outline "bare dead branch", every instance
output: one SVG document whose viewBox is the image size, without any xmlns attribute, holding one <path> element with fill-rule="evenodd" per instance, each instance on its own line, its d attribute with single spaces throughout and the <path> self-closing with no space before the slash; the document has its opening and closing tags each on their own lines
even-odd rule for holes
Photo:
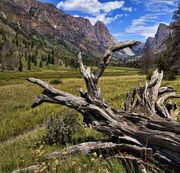
<svg viewBox="0 0 180 173">
<path fill-rule="evenodd" d="M 112 46 L 106 51 L 103 57 L 103 58 L 99 64 L 99 65 L 95 73 L 95 76 L 98 81 L 99 78 L 103 73 L 105 69 L 109 63 L 111 61 L 113 52 L 115 52 L 115 51 L 123 49 L 127 47 L 131 47 L 136 45 L 140 43 L 136 41 L 128 41 L 126 42 L 120 43 Z"/>
<path fill-rule="evenodd" d="M 76 109 L 80 111 L 82 107 L 84 107 L 88 104 L 85 100 L 84 98 L 75 96 L 71 94 L 58 90 L 55 89 L 51 87 L 47 84 L 41 80 L 33 78 L 28 78 L 27 80 L 38 85 L 44 89 L 41 96 L 38 97 L 35 102 L 32 106 L 34 108 L 39 105 L 43 103 L 43 102 L 47 102 L 52 103 L 65 105 L 71 108 L 72 108 Z"/>
<path fill-rule="evenodd" d="M 84 94 L 81 90 L 81 96 L 78 97 L 68 93 L 54 89 L 44 82 L 38 79 L 30 78 L 27 80 L 38 85 L 44 89 L 41 96 L 38 97 L 32 107 L 35 107 L 44 102 L 48 102 L 52 103 L 65 105 L 71 108 L 73 108 L 82 113 L 88 123 L 91 123 L 93 128 L 108 135 L 115 143 L 110 142 L 104 143 L 94 143 L 96 142 L 80 144 L 69 148 L 70 149 L 65 151 L 70 154 L 80 150 L 86 152 L 96 151 L 103 152 L 108 151 L 110 154 L 113 149 L 119 152 L 127 152 L 130 156 L 133 152 L 135 158 L 144 158 L 134 154 L 140 153 L 142 154 L 144 149 L 150 151 L 150 156 L 147 157 L 152 164 L 157 164 L 159 168 L 166 169 L 166 173 L 171 173 L 172 169 L 175 173 L 179 173 L 180 167 L 180 124 L 176 122 L 172 121 L 171 110 L 167 108 L 166 102 L 168 99 L 180 97 L 172 87 L 160 87 L 163 76 L 163 72 L 155 71 L 149 83 L 146 83 L 145 86 L 133 89 L 128 93 L 125 102 L 125 109 L 120 111 L 114 110 L 106 104 L 101 94 L 98 84 L 98 79 L 102 74 L 112 57 L 112 53 L 118 49 L 119 49 L 135 45 L 137 42 L 131 41 L 109 48 L 108 49 L 94 75 L 89 68 L 85 69 L 82 60 L 81 54 L 78 55 L 78 61 L 81 73 L 86 83 L 87 90 Z"/>
</svg>

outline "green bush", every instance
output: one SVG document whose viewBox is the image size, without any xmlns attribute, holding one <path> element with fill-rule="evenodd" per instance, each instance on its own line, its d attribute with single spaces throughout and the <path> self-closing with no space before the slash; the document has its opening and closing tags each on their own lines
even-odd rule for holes
<svg viewBox="0 0 180 173">
<path fill-rule="evenodd" d="M 62 80 L 56 79 L 54 79 L 49 82 L 49 83 L 54 85 L 61 84 L 62 84 Z"/>
<path fill-rule="evenodd" d="M 176 78 L 175 76 L 176 72 L 172 70 L 171 69 L 169 65 L 168 59 L 166 53 L 165 55 L 161 54 L 163 55 L 160 55 L 156 62 L 157 66 L 160 72 L 162 70 L 164 73 L 164 78 L 162 79 L 167 80 L 175 80 Z"/>
<path fill-rule="evenodd" d="M 146 79 L 149 80 L 150 80 L 153 73 L 151 70 L 147 72 Z"/>
<path fill-rule="evenodd" d="M 51 145 L 56 143 L 57 144 L 65 145 L 69 143 L 74 143 L 75 137 L 74 139 L 74 134 L 80 129 L 81 129 L 80 124 L 78 121 L 77 117 L 74 116 L 74 112 L 72 111 L 69 112 L 64 114 L 59 117 L 52 117 L 52 116 L 47 120 L 46 125 L 46 129 L 47 133 L 45 137 L 45 141 L 49 144 Z"/>
<path fill-rule="evenodd" d="M 164 78 L 166 80 L 175 80 L 176 79 L 175 74 L 173 71 L 167 71 L 166 73 L 165 71 Z"/>
<path fill-rule="evenodd" d="M 157 58 L 156 63 L 157 67 L 159 70 L 160 71 L 169 71 L 169 67 L 168 62 L 166 56 L 162 55 L 161 55 Z"/>
<path fill-rule="evenodd" d="M 20 58 L 19 63 L 18 69 L 21 73 L 23 70 L 23 64 L 21 59 Z"/>
</svg>

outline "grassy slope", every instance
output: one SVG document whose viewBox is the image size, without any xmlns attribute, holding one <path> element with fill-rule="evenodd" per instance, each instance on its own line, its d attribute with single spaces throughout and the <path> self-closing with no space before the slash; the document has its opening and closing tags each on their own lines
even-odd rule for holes
<svg viewBox="0 0 180 173">
<path fill-rule="evenodd" d="M 0 172 L 4 173 L 22 167 L 38 162 L 44 154 L 48 153 L 57 149 L 60 146 L 48 146 L 44 144 L 40 148 L 39 140 L 40 142 L 44 133 L 43 122 L 50 116 L 60 115 L 64 112 L 68 112 L 70 110 L 63 106 L 48 104 L 44 104 L 32 110 L 30 107 L 35 97 L 40 93 L 40 88 L 27 82 L 25 78 L 29 76 L 33 77 L 37 77 L 47 82 L 48 82 L 52 79 L 62 79 L 63 83 L 53 87 L 78 95 L 78 90 L 81 86 L 85 89 L 84 81 L 80 77 L 79 71 L 70 69 L 58 68 L 53 69 L 49 67 L 40 71 L 26 72 L 6 72 L 0 73 L 0 125 Z M 144 84 L 145 76 L 138 76 L 139 71 L 135 69 L 108 67 L 100 81 L 100 85 L 102 90 L 103 95 L 107 102 L 114 108 L 121 108 L 125 95 L 131 87 L 142 85 Z M 111 164 L 104 162 L 100 159 L 79 155 L 57 163 L 62 168 L 57 172 L 69 172 L 69 168 L 74 172 L 108 172 L 111 168 Z M 180 94 L 180 79 L 172 82 L 167 81 L 162 84 L 164 85 L 170 85 L 176 88 Z M 102 136 L 89 129 L 85 129 L 84 136 L 93 135 L 97 138 Z M 113 171 L 122 170 L 121 172 L 123 172 L 122 168 L 115 166 Z M 65 168 L 63 165 L 65 161 L 69 167 Z M 180 106 L 180 101 L 178 101 L 178 105 Z M 34 146 L 35 142 L 38 145 Z"/>
</svg>

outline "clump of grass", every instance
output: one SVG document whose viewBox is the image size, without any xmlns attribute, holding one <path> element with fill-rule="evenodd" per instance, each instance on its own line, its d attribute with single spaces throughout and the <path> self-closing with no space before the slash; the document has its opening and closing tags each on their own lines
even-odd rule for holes
<svg viewBox="0 0 180 173">
<path fill-rule="evenodd" d="M 62 84 L 62 80 L 60 79 L 54 79 L 49 82 L 49 83 L 53 85 L 55 85 Z"/>
<path fill-rule="evenodd" d="M 111 173 L 111 172 L 107 167 L 107 165 L 103 160 L 93 156 L 82 154 L 78 154 L 78 155 L 71 157 L 71 156 L 56 158 L 49 162 L 46 162 L 46 165 L 48 165 L 46 171 L 48 170 L 49 173 L 57 173 L 55 172 L 62 173 L 100 173 Z M 125 173 L 123 172 L 118 172 L 121 173 Z M 64 166 L 65 165 L 67 166 Z"/>
<path fill-rule="evenodd" d="M 45 142 L 43 149 L 38 150 L 42 144 L 36 144 L 40 141 L 43 141 L 46 132 L 44 129 L 40 132 L 34 129 L 42 126 L 45 120 L 49 117 L 61 117 L 62 112 L 66 112 L 67 117 L 71 116 L 78 117 L 77 120 L 80 125 L 82 121 L 77 113 L 73 115 L 69 113 L 69 109 L 59 105 L 44 104 L 34 109 L 31 109 L 31 105 L 34 100 L 35 96 L 39 94 L 40 90 L 39 88 L 25 81 L 25 78 L 30 77 L 35 77 L 43 80 L 47 82 L 53 78 L 56 79 L 63 79 L 63 85 L 56 85 L 57 89 L 77 95 L 78 95 L 78 89 L 82 86 L 85 90 L 85 84 L 81 77 L 82 77 L 78 70 L 74 69 L 56 68 L 58 69 L 47 67 L 40 70 L 27 72 L 26 71 L 20 72 L 4 72 L 0 73 L 0 130 L 0 172 L 4 173 L 8 173 L 19 168 L 27 167 L 41 159 L 41 156 L 37 156 L 43 151 L 44 155 L 57 150 L 61 151 L 64 146 L 62 145 L 47 145 Z M 108 67 L 100 81 L 99 84 L 102 89 L 103 96 L 110 106 L 114 108 L 119 109 L 123 102 L 126 94 L 131 87 L 135 87 L 145 83 L 145 76 L 138 75 L 138 70 L 136 69 Z M 102 173 L 110 173 L 112 169 L 103 160 L 94 157 L 77 155 L 63 160 L 60 159 L 56 171 L 48 170 L 47 172 L 69 173 L 70 172 L 74 173 L 78 172 L 81 173 L 85 172 L 89 173 L 93 173 L 97 172 Z M 73 133 L 73 137 L 76 143 L 87 141 L 98 140 L 104 139 L 104 135 L 96 131 L 89 128 L 81 129 L 83 131 L 79 130 L 75 133 Z M 180 94 L 180 78 L 178 75 L 176 81 L 163 81 L 163 87 L 168 85 L 174 87 Z M 113 161 L 111 166 L 115 169 L 120 166 L 118 162 L 117 166 Z M 176 100 L 178 106 L 180 107 L 180 100 Z M 37 147 L 33 147 L 35 143 Z M 119 171 L 121 168 L 117 168 Z"/>
<path fill-rule="evenodd" d="M 22 103 L 17 103 L 16 106 L 15 104 L 13 108 L 16 110 L 17 109 L 21 109 L 26 108 L 26 104 Z"/>
<path fill-rule="evenodd" d="M 68 111 L 66 112 L 60 116 L 56 116 L 54 117 L 52 116 L 47 120 L 46 125 L 46 133 L 45 140 L 48 144 L 52 145 L 53 144 L 58 144 L 65 145 L 71 143 L 75 143 L 75 135 L 73 135 L 81 130 L 82 132 L 82 127 L 74 111 Z"/>
<path fill-rule="evenodd" d="M 112 173 L 126 173 L 126 171 L 121 162 L 121 161 L 115 158 L 112 158 L 108 160 L 105 160 L 106 163 L 109 171 Z M 127 172 L 130 173 L 135 173 L 133 172 Z"/>
</svg>

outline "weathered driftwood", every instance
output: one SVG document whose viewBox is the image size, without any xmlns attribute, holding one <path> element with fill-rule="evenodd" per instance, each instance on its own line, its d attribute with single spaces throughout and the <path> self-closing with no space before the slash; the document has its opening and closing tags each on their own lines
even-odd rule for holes
<svg viewBox="0 0 180 173">
<path fill-rule="evenodd" d="M 180 97 L 172 87 L 160 87 L 163 76 L 163 72 L 159 72 L 156 70 L 153 75 L 150 82 L 145 84 L 145 86 L 131 90 L 127 95 L 123 110 L 114 110 L 107 104 L 101 94 L 101 91 L 98 85 L 98 81 L 112 57 L 112 53 L 118 49 L 122 49 L 126 47 L 130 47 L 138 43 L 134 41 L 128 41 L 119 45 L 113 46 L 107 50 L 95 73 L 92 73 L 90 68 L 85 69 L 80 52 L 78 56 L 78 61 L 81 73 L 85 81 L 87 89 L 87 92 L 80 91 L 80 96 L 78 97 L 62 91 L 54 89 L 40 79 L 28 78 L 27 80 L 38 85 L 44 89 L 41 96 L 38 97 L 32 106 L 33 108 L 45 102 L 65 105 L 71 108 L 74 108 L 84 116 L 84 122 L 91 125 L 95 130 L 105 133 L 110 136 L 113 142 L 105 142 L 107 143 L 96 142 L 81 144 L 77 146 L 69 148 L 66 152 L 71 154 L 78 151 L 90 152 L 98 151 L 98 153 L 102 153 L 103 157 L 107 157 L 107 150 L 108 152 L 108 156 L 113 156 L 120 159 L 125 159 L 139 164 L 138 168 L 143 172 L 149 163 L 150 166 L 151 164 L 152 172 L 165 172 L 169 173 L 173 171 L 176 173 L 180 172 L 180 124 L 174 121 L 174 116 L 172 116 L 173 111 L 176 107 L 166 101 L 171 98 L 180 98 Z"/>
</svg>

